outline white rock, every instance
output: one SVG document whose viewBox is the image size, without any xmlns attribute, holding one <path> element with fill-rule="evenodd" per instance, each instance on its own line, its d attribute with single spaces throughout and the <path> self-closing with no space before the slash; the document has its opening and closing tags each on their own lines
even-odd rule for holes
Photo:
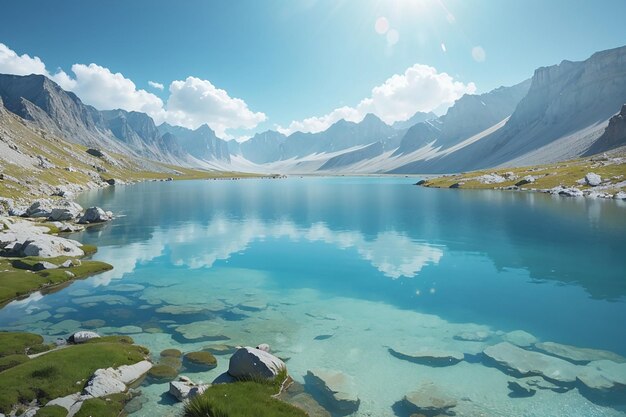
<svg viewBox="0 0 626 417">
<path fill-rule="evenodd" d="M 457 405 L 457 401 L 449 396 L 440 388 L 432 383 L 424 383 L 417 388 L 417 390 L 407 394 L 404 398 L 404 401 L 415 408 L 418 413 L 437 414 L 447 413 L 449 409 L 453 408 Z"/>
<path fill-rule="evenodd" d="M 262 350 L 250 347 L 244 347 L 237 350 L 230 358 L 228 372 L 232 376 L 241 379 L 255 378 L 274 379 L 282 369 L 286 368 L 285 364 L 282 360 L 271 354 Z"/>
<path fill-rule="evenodd" d="M 584 179 L 585 179 L 586 184 L 593 187 L 597 186 L 601 184 L 602 180 L 600 176 L 594 173 L 591 172 L 586 174 Z"/>
<path fill-rule="evenodd" d="M 126 391 L 127 385 L 135 381 L 151 369 L 152 363 L 145 360 L 132 365 L 123 365 L 116 369 L 112 368 L 100 369 L 96 370 L 87 383 L 83 391 L 83 395 L 90 395 L 94 397 L 101 397 Z"/>
<path fill-rule="evenodd" d="M 91 339 L 100 337 L 100 335 L 94 332 L 90 331 L 78 331 L 71 335 L 68 339 L 71 343 L 83 343 Z"/>
<path fill-rule="evenodd" d="M 626 192 L 622 191 L 618 191 L 613 197 L 615 199 L 622 200 L 626 200 Z"/>
<path fill-rule="evenodd" d="M 58 221 L 62 221 L 71 220 L 79 216 L 83 210 L 82 206 L 74 202 L 70 201 L 64 201 L 50 211 L 49 220 Z"/>
<path fill-rule="evenodd" d="M 348 414 L 356 412 L 361 404 L 356 391 L 356 385 L 352 377 L 339 371 L 324 369 L 308 370 L 305 380 L 321 393 L 331 405 L 334 411 L 338 411 L 342 414 Z"/>
<path fill-rule="evenodd" d="M 83 256 L 84 254 L 80 243 L 72 240 L 50 235 L 42 234 L 28 236 L 21 244 L 19 251 L 21 256 L 53 257 L 64 256 Z"/>
</svg>

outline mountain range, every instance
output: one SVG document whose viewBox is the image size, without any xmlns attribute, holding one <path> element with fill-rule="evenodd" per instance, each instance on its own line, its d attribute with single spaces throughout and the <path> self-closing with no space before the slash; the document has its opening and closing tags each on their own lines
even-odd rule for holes
<svg viewBox="0 0 626 417">
<path fill-rule="evenodd" d="M 549 163 L 605 151 L 625 145 L 622 104 L 626 103 L 626 46 L 596 53 L 586 60 L 579 62 L 563 61 L 559 64 L 536 69 L 531 78 L 509 87 L 501 87 L 484 94 L 462 96 L 441 116 L 419 112 L 409 119 L 390 126 L 373 114 L 368 114 L 359 123 L 341 119 L 322 132 L 312 133 L 295 132 L 287 136 L 272 130 L 257 134 L 243 142 L 220 139 L 209 126 L 203 125 L 194 130 L 167 124 L 156 125 L 152 118 L 141 112 L 118 110 L 99 111 L 42 75 L 0 75 L 0 106 L 42 131 L 76 144 L 120 154 L 142 161 L 155 161 L 187 167 L 258 172 L 313 173 L 447 173 L 487 168 Z"/>
</svg>

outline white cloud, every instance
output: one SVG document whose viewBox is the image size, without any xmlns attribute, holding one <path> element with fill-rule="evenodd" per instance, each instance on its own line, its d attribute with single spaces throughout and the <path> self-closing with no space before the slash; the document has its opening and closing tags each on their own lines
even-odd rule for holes
<svg viewBox="0 0 626 417">
<path fill-rule="evenodd" d="M 192 128 L 196 128 L 203 124 L 207 124 L 221 137 L 231 137 L 226 131 L 230 129 L 251 129 L 267 119 L 264 113 L 251 111 L 243 99 L 230 97 L 226 91 L 216 87 L 209 81 L 193 77 L 172 82 L 169 88 L 170 95 L 166 104 L 157 96 L 143 89 L 138 89 L 134 82 L 120 73 L 115 73 L 105 67 L 92 63 L 88 65 L 74 64 L 71 68 L 73 76 L 61 70 L 54 74 L 49 73 L 42 59 L 25 54 L 20 56 L 5 45 L 0 42 L 0 72 L 20 75 L 39 74 L 45 75 L 55 81 L 64 89 L 76 93 L 82 101 L 101 110 L 106 110 L 119 108 L 130 111 L 141 111 L 151 116 L 157 124 L 167 121 L 171 124 Z M 162 90 L 165 86 L 160 83 L 149 81 L 151 87 Z"/>
<path fill-rule="evenodd" d="M 227 92 L 214 86 L 210 81 L 188 76 L 186 80 L 173 81 L 169 87 L 170 95 L 167 101 L 167 107 L 166 120 L 171 123 L 191 128 L 196 128 L 206 122 L 219 135 L 224 135 L 226 129 L 251 129 L 267 119 L 266 115 L 261 112 L 254 112 L 250 110 L 244 100 L 230 97 Z"/>
<path fill-rule="evenodd" d="M 0 73 L 20 75 L 40 74 L 49 75 L 44 64 L 39 57 L 31 57 L 27 54 L 19 55 L 2 43 L 0 43 Z"/>
<path fill-rule="evenodd" d="M 450 105 L 464 94 L 472 94 L 477 90 L 474 83 L 465 84 L 456 80 L 445 72 L 440 73 L 433 67 L 420 64 L 415 64 L 403 73 L 394 75 L 388 79 L 381 85 L 373 88 L 370 97 L 364 99 L 354 107 L 341 107 L 323 116 L 306 118 L 300 121 L 292 121 L 288 127 L 280 127 L 279 132 L 289 134 L 296 131 L 309 132 L 316 132 L 323 131 L 340 119 L 356 122 L 360 121 L 367 113 L 373 113 L 389 124 L 394 122 L 408 119 L 418 111 L 427 112 Z"/>
<path fill-rule="evenodd" d="M 486 58 L 486 53 L 484 49 L 480 46 L 476 46 L 472 48 L 471 52 L 473 59 L 477 62 L 484 62 Z"/>
<path fill-rule="evenodd" d="M 164 90 L 164 85 L 160 83 L 152 81 L 148 81 L 149 86 L 150 86 L 153 88 L 160 90 Z"/>
</svg>

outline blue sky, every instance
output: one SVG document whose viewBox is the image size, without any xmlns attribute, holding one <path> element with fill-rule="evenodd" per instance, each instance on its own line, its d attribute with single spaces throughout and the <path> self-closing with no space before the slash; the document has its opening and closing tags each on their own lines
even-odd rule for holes
<svg viewBox="0 0 626 417">
<path fill-rule="evenodd" d="M 279 126 L 286 130 L 320 130 L 340 117 L 356 120 L 369 110 L 391 123 L 417 110 L 443 109 L 464 92 L 485 92 L 501 85 L 511 85 L 531 76 L 536 67 L 555 64 L 564 59 L 583 60 L 596 51 L 626 45 L 626 1 L 508 0 L 504 1 L 430 0 L 252 0 L 172 2 L 149 0 L 95 2 L 82 0 L 53 1 L 24 0 L 3 2 L 0 18 L 0 42 L 18 56 L 39 57 L 51 76 L 62 69 L 69 79 L 63 88 L 74 89 L 83 100 L 98 107 L 120 106 L 147 112 L 158 120 L 194 127 L 206 121 L 223 136 L 239 136 Z M 103 96 L 97 94 L 98 81 L 106 88 L 106 74 L 94 75 L 100 67 L 135 83 L 134 97 Z M 12 63 L 5 50 L 4 68 L 0 57 L 0 70 L 19 68 L 31 69 L 32 61 Z M 72 72 L 72 65 L 96 63 L 99 67 L 83 68 L 81 75 Z M 149 80 L 165 85 L 163 91 L 149 86 Z M 169 90 L 173 81 L 179 81 L 174 94 Z M 163 110 L 151 95 L 161 99 Z M 401 77 L 385 83 L 396 74 Z"/>
</svg>

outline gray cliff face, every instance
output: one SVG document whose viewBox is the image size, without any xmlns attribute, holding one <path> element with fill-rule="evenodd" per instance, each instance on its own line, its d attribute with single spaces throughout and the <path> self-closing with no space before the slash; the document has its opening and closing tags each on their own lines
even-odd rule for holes
<svg viewBox="0 0 626 417">
<path fill-rule="evenodd" d="M 392 127 L 399 130 L 403 130 L 408 129 L 413 126 L 419 123 L 431 120 L 437 119 L 437 115 L 432 112 L 416 112 L 413 116 L 408 119 L 404 121 L 398 121 L 393 123 Z"/>
<path fill-rule="evenodd" d="M 285 141 L 286 136 L 278 132 L 269 130 L 262 133 L 258 133 L 248 140 L 237 145 L 239 152 L 233 152 L 235 153 L 239 153 L 249 160 L 255 163 L 262 164 L 278 160 L 283 159 L 282 150 L 282 146 Z"/>
<path fill-rule="evenodd" d="M 519 103 L 507 123 L 500 129 L 480 140 L 454 153 L 424 161 L 415 161 L 393 171 L 405 173 L 410 172 L 433 173 L 457 172 L 513 164 L 518 160 L 527 165 L 563 160 L 562 153 L 564 148 L 574 149 L 568 154 L 569 158 L 583 155 L 588 149 L 592 149 L 597 136 L 593 131 L 602 127 L 626 101 L 626 46 L 596 53 L 585 61 L 579 62 L 564 61 L 558 65 L 540 68 L 535 71 L 528 93 Z"/>
<path fill-rule="evenodd" d="M 530 79 L 511 87 L 500 87 L 488 93 L 477 95 L 465 95 L 455 102 L 445 115 L 435 120 L 423 122 L 412 127 L 402 139 L 400 146 L 394 155 L 399 155 L 412 152 L 431 142 L 436 140 L 435 146 L 446 148 L 472 136 L 503 120 L 510 115 L 529 89 Z"/>
<path fill-rule="evenodd" d="M 585 156 L 593 155 L 611 150 L 622 146 L 626 146 L 626 103 L 621 107 L 621 111 L 610 119 L 607 127 L 601 137 L 589 148 L 585 154 Z"/>
<path fill-rule="evenodd" d="M 205 124 L 194 130 L 178 126 L 174 126 L 164 123 L 157 129 L 162 133 L 169 133 L 177 138 L 181 148 L 186 152 L 195 158 L 208 161 L 217 160 L 226 161 L 230 161 L 230 154 L 227 142 L 217 137 L 214 131 Z"/>
</svg>

